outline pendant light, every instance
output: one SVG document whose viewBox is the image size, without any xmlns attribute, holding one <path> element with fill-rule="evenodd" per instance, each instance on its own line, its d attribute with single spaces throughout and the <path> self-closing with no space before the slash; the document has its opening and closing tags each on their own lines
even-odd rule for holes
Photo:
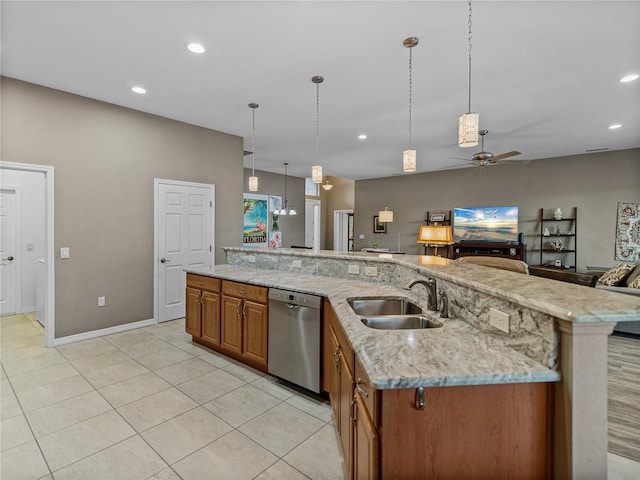
<svg viewBox="0 0 640 480">
<path fill-rule="evenodd" d="M 478 145 L 479 133 L 479 114 L 471 111 L 471 61 L 472 39 L 472 11 L 471 0 L 468 0 L 468 111 L 459 117 L 459 134 L 458 145 L 461 147 L 470 147 Z"/>
<path fill-rule="evenodd" d="M 330 183 L 328 177 L 326 177 L 325 182 L 326 183 L 322 184 L 322 188 L 326 191 L 328 191 L 332 189 L 333 188 L 333 184 Z"/>
<path fill-rule="evenodd" d="M 255 110 L 260 106 L 256 103 L 249 103 L 248 105 L 252 110 L 252 176 L 249 177 L 248 187 L 250 192 L 254 192 L 258 191 L 258 178 L 255 174 Z"/>
<path fill-rule="evenodd" d="M 279 211 L 278 209 L 274 210 L 273 214 L 282 216 L 291 215 L 291 216 L 298 215 L 294 207 L 288 208 L 287 191 L 287 171 L 288 163 L 286 162 L 282 164 L 285 166 L 284 185 L 284 201 L 281 209 Z"/>
<path fill-rule="evenodd" d="M 409 148 L 403 152 L 403 172 L 408 173 L 415 172 L 417 167 L 416 162 L 416 150 L 412 149 L 412 48 L 416 46 L 419 42 L 417 37 L 410 37 L 404 40 L 403 45 L 405 48 L 409 48 L 409 136 Z"/>
<path fill-rule="evenodd" d="M 316 84 L 316 164 L 312 168 L 312 182 L 315 184 L 321 184 L 323 176 L 322 167 L 319 162 L 319 107 L 320 103 L 319 98 L 319 88 L 320 84 L 324 80 L 322 76 L 313 76 L 311 79 L 312 82 Z"/>
</svg>

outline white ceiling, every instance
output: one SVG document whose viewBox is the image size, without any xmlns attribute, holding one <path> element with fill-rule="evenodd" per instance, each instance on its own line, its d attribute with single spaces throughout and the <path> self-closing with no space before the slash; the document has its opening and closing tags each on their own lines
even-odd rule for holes
<svg viewBox="0 0 640 480">
<path fill-rule="evenodd" d="M 326 175 L 360 179 L 400 174 L 402 151 L 408 147 L 408 50 L 401 45 L 406 37 L 417 36 L 421 43 L 413 49 L 413 146 L 418 150 L 418 172 L 455 168 L 465 163 L 450 157 L 470 157 L 479 147 L 462 149 L 457 146 L 457 117 L 467 110 L 467 1 L 448 1 L 319 1 L 285 2 L 152 1 L 60 2 L 2 1 L 2 73 L 4 75 L 244 137 L 246 150 L 251 148 L 251 110 L 246 104 L 256 101 L 256 169 L 282 173 L 285 160 L 293 176 L 308 177 L 316 156 L 315 127 L 316 86 L 309 80 L 315 75 L 325 76 L 320 88 L 320 160 Z M 527 160 L 579 154 L 591 149 L 617 150 L 640 147 L 640 81 L 623 84 L 618 80 L 628 73 L 640 73 L 640 1 L 501 1 L 473 1 L 473 74 L 472 110 L 479 112 L 481 128 L 489 130 L 484 149 L 498 154 L 518 149 Z M 191 40 L 204 44 L 207 52 L 197 56 L 184 48 Z M 128 89 L 138 83 L 149 91 L 142 97 Z M 611 123 L 622 123 L 622 129 L 608 130 Z M 356 139 L 361 132 L 369 135 L 366 141 Z M 251 167 L 251 156 L 246 156 L 243 165 Z"/>
</svg>

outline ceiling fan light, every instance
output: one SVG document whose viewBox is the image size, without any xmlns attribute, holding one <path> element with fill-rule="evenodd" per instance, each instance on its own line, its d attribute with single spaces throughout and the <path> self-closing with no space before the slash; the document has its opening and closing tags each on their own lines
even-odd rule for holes
<svg viewBox="0 0 640 480">
<path fill-rule="evenodd" d="M 312 166 L 312 182 L 315 184 L 321 184 L 323 179 L 322 166 L 318 165 L 314 165 L 316 166 Z"/>
<path fill-rule="evenodd" d="M 249 191 L 252 192 L 257 192 L 258 190 L 258 177 L 256 176 L 250 176 L 248 181 L 249 185 Z"/>
<path fill-rule="evenodd" d="M 470 147 L 478 145 L 479 131 L 479 114 L 474 112 L 470 112 L 459 116 L 459 136 L 458 145 L 461 147 Z"/>
<path fill-rule="evenodd" d="M 403 172 L 407 173 L 416 172 L 416 150 L 408 149 L 403 152 Z"/>
</svg>

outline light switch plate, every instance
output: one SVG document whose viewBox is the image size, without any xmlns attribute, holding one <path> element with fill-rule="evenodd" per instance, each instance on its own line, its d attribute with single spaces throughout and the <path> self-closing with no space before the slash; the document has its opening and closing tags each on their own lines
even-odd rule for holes
<svg viewBox="0 0 640 480">
<path fill-rule="evenodd" d="M 359 239 L 363 240 L 364 238 L 365 240 L 365 235 L 363 234 L 359 234 Z"/>
<path fill-rule="evenodd" d="M 26 250 L 30 252 L 33 251 L 34 251 L 34 244 L 32 243 L 28 243 L 26 246 Z"/>
<path fill-rule="evenodd" d="M 69 247 L 62 247 L 60 250 L 60 258 L 62 259 L 66 259 L 70 257 L 70 251 Z"/>
<path fill-rule="evenodd" d="M 348 265 L 348 274 L 352 274 L 359 275 L 360 271 L 358 270 L 360 270 L 358 265 L 355 265 L 351 264 L 353 265 Z"/>
<path fill-rule="evenodd" d="M 490 325 L 506 333 L 510 333 L 510 316 L 509 314 L 493 308 L 490 308 Z"/>
<path fill-rule="evenodd" d="M 102 307 L 106 305 L 106 298 L 104 296 L 100 296 L 99 298 L 98 296 L 98 307 Z"/>
</svg>

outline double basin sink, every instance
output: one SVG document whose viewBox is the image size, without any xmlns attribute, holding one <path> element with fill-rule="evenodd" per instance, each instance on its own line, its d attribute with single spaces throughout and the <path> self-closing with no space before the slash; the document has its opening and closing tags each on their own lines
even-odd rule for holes
<svg viewBox="0 0 640 480">
<path fill-rule="evenodd" d="M 435 320 L 424 315 L 422 310 L 419 306 L 407 299 L 391 297 L 364 297 L 348 299 L 348 303 L 361 320 L 364 325 L 370 328 L 388 330 L 415 329 L 435 328 L 442 327 L 442 323 Z"/>
</svg>

